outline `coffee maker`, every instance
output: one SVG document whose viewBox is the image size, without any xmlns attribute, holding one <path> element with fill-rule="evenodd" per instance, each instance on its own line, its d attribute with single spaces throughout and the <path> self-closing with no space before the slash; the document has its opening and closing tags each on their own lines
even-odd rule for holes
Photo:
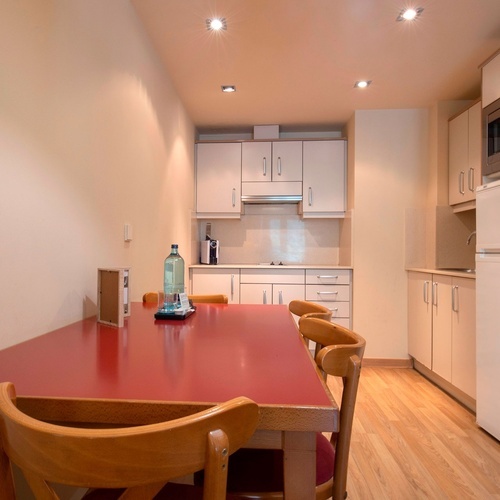
<svg viewBox="0 0 500 500">
<path fill-rule="evenodd" d="M 211 238 L 207 236 L 207 240 L 201 242 L 201 256 L 200 260 L 201 264 L 205 264 L 214 265 L 218 264 L 219 254 L 219 241 Z"/>
</svg>

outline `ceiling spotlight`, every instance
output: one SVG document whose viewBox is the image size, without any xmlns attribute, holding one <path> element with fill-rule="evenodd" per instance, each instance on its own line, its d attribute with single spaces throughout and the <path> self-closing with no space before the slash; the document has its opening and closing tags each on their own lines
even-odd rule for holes
<svg viewBox="0 0 500 500">
<path fill-rule="evenodd" d="M 233 85 L 222 85 L 221 88 L 223 92 L 229 93 L 236 92 L 236 87 Z"/>
<path fill-rule="evenodd" d="M 216 31 L 227 30 L 227 26 L 226 19 L 224 18 L 215 18 L 211 19 L 206 19 L 206 22 L 207 30 L 212 31 Z"/>
<path fill-rule="evenodd" d="M 372 82 L 371 80 L 363 80 L 355 82 L 354 87 L 357 88 L 365 88 L 369 86 Z"/>
<path fill-rule="evenodd" d="M 416 19 L 416 18 L 420 16 L 424 9 L 420 7 L 418 8 L 411 8 L 403 9 L 398 16 L 396 20 L 399 21 L 411 21 Z"/>
</svg>

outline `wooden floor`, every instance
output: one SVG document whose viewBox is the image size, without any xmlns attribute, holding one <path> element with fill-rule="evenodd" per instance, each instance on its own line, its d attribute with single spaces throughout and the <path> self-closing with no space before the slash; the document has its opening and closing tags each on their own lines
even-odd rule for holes
<svg viewBox="0 0 500 500">
<path fill-rule="evenodd" d="M 500 443 L 476 426 L 474 415 L 415 371 L 411 369 L 363 367 L 357 401 L 351 448 L 347 486 L 348 500 L 389 499 L 500 499 Z M 337 379 L 328 376 L 328 382 L 333 394 L 338 394 L 339 387 Z"/>
</svg>

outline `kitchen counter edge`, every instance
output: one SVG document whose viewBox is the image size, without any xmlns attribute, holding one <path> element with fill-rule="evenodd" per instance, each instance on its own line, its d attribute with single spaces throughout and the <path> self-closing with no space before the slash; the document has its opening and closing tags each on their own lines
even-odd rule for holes
<svg viewBox="0 0 500 500">
<path fill-rule="evenodd" d="M 440 269 L 416 268 L 407 268 L 406 271 L 425 273 L 432 274 L 443 275 L 454 276 L 464 278 L 475 279 L 477 274 L 458 270 Z"/>
<path fill-rule="evenodd" d="M 277 269 L 277 270 L 294 269 L 339 269 L 352 270 L 353 268 L 348 266 L 330 265 L 312 265 L 308 264 L 298 265 L 293 264 L 287 265 L 253 264 L 218 264 L 214 265 L 200 264 L 194 264 L 189 266 L 189 269 L 211 269 L 209 268 L 218 269 L 232 269 L 236 268 L 241 269 L 268 269 L 272 270 Z"/>
</svg>

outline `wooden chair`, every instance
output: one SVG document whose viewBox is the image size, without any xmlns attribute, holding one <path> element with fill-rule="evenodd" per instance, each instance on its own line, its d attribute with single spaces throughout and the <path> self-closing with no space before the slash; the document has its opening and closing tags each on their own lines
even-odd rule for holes
<svg viewBox="0 0 500 500">
<path fill-rule="evenodd" d="M 223 294 L 212 294 L 210 295 L 188 295 L 189 300 L 190 300 L 194 303 L 217 303 L 228 304 L 228 297 Z"/>
<path fill-rule="evenodd" d="M 300 319 L 308 317 L 314 317 L 328 321 L 331 321 L 332 315 L 332 311 L 324 306 L 316 303 L 300 300 L 294 300 L 289 303 L 289 311 Z M 310 339 L 303 335 L 304 341 L 309 349 L 310 344 Z M 314 356 L 316 356 L 321 346 L 316 344 Z"/>
<path fill-rule="evenodd" d="M 315 317 L 326 320 L 326 321 L 330 321 L 332 317 L 332 313 L 329 309 L 322 305 L 312 302 L 305 301 L 301 300 L 294 300 L 289 303 L 289 311 L 296 316 L 303 317 L 304 315 L 308 315 L 308 317 Z"/>
<path fill-rule="evenodd" d="M 328 374 L 344 379 L 340 410 L 339 432 L 332 434 L 330 441 L 321 433 L 317 433 L 316 446 L 316 499 L 325 500 L 331 497 L 335 500 L 341 500 L 347 497 L 346 485 L 351 434 L 362 359 L 365 347 L 365 340 L 354 332 L 318 318 L 303 318 L 300 322 L 300 330 L 305 334 L 315 331 L 318 339 L 325 340 L 329 336 L 328 345 L 321 349 L 316 359 L 319 368 Z M 230 458 L 228 488 L 232 498 L 245 499 L 260 499 L 283 498 L 283 453 L 279 450 L 263 450 L 241 449 Z"/>
<path fill-rule="evenodd" d="M 195 414 L 170 421 L 136 427 L 105 429 L 89 429 L 61 426 L 40 421 L 25 414 L 15 406 L 16 396 L 13 383 L 0 383 L 0 499 L 5 500 L 16 499 L 11 467 L 12 462 L 20 468 L 37 500 L 54 500 L 58 498 L 49 483 L 56 483 L 89 488 L 100 488 L 89 492 L 88 498 L 109 498 L 152 499 L 171 479 L 205 469 L 207 479 L 203 486 L 203 500 L 221 500 L 226 498 L 227 462 L 229 456 L 245 443 L 252 436 L 258 421 L 258 406 L 252 401 L 242 396 Z"/>
<path fill-rule="evenodd" d="M 194 303 L 219 303 L 228 304 L 228 297 L 223 294 L 212 294 L 210 295 L 188 295 L 189 300 L 190 300 Z M 143 295 L 143 302 L 150 303 L 158 303 L 158 292 L 148 292 Z"/>
</svg>

